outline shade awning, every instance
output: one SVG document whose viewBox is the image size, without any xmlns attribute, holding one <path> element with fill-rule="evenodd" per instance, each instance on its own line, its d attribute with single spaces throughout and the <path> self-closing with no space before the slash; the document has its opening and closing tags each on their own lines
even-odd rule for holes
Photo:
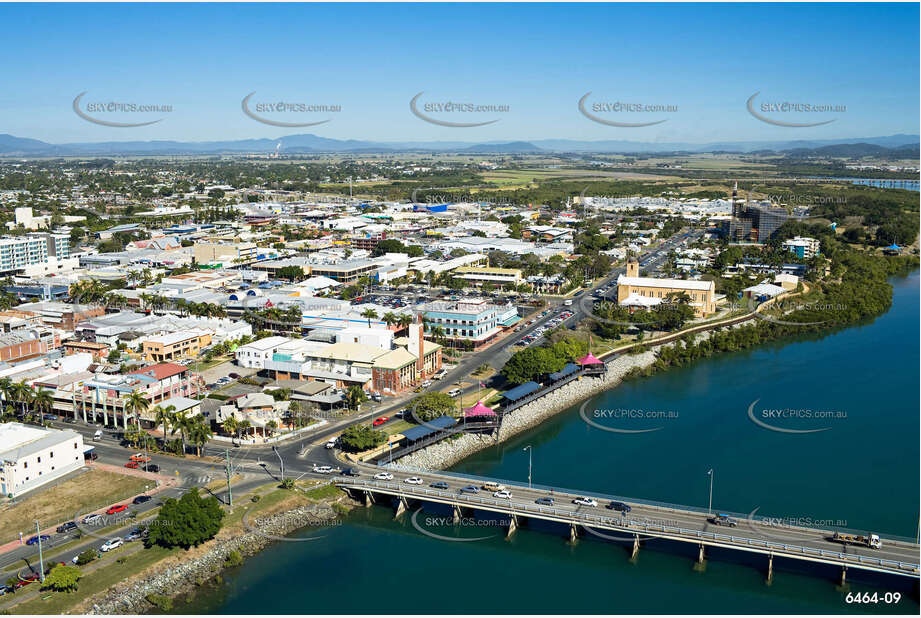
<svg viewBox="0 0 921 618">
<path fill-rule="evenodd" d="M 488 416 L 496 416 L 496 414 L 491 408 L 487 407 L 479 400 L 473 407 L 463 409 L 465 417 Z"/>
<path fill-rule="evenodd" d="M 579 365 L 588 365 L 603 364 L 604 362 L 599 359 L 589 352 L 587 355 L 577 361 Z"/>
</svg>

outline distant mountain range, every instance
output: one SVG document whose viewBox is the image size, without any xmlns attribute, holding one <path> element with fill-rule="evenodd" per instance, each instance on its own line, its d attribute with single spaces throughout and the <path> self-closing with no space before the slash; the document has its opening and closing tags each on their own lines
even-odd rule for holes
<svg viewBox="0 0 921 618">
<path fill-rule="evenodd" d="M 562 153 L 613 153 L 636 154 L 648 153 L 761 152 L 782 152 L 796 155 L 855 156 L 877 155 L 918 157 L 920 135 L 897 134 L 889 136 L 828 140 L 717 142 L 707 144 L 643 142 L 620 140 L 585 141 L 553 139 L 504 142 L 380 142 L 323 138 L 312 134 L 289 135 L 273 139 L 267 138 L 208 142 L 140 141 L 75 143 L 55 144 L 0 133 L 0 156 L 78 156 L 264 154 L 273 153 L 280 143 L 280 153 L 287 154 L 433 152 L 449 152 L 503 154 L 551 152 Z"/>
</svg>

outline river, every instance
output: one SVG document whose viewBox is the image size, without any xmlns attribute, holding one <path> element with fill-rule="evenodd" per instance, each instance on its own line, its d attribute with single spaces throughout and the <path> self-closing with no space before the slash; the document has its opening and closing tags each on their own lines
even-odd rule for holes
<svg viewBox="0 0 921 618">
<path fill-rule="evenodd" d="M 765 515 L 915 538 L 918 530 L 919 396 L 919 275 L 893 279 L 893 308 L 875 320 L 823 336 L 808 336 L 700 361 L 694 365 L 631 381 L 588 402 L 594 421 L 610 428 L 654 431 L 630 434 L 607 431 L 586 424 L 576 407 L 513 440 L 467 458 L 453 470 L 526 481 L 528 470 L 527 444 L 532 446 L 534 483 L 707 507 L 713 470 L 713 509 Z M 333 527 L 299 532 L 290 542 L 276 544 L 226 574 L 221 584 L 203 589 L 175 610 L 184 613 L 769 613 L 919 612 L 916 584 L 897 604 L 851 605 L 830 579 L 778 570 L 771 586 L 766 585 L 764 565 L 709 559 L 703 572 L 694 571 L 689 555 L 643 548 L 634 563 L 624 548 L 590 537 L 569 545 L 560 530 L 522 529 L 508 541 L 498 527 L 472 526 L 457 533 L 459 539 L 489 537 L 478 541 L 450 542 L 430 538 L 413 529 L 411 516 L 395 522 L 389 509 L 357 509 Z M 417 515 L 416 523 L 444 535 L 435 511 Z M 757 420 L 784 429 L 823 430 L 796 434 L 772 431 L 750 420 L 749 406 Z M 886 585 L 870 586 L 853 579 L 851 591 L 886 591 Z"/>
</svg>

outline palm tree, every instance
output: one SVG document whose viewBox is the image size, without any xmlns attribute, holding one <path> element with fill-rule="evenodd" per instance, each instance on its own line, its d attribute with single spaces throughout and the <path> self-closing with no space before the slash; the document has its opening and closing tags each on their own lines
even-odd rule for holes
<svg viewBox="0 0 921 618">
<path fill-rule="evenodd" d="M 166 431 L 175 411 L 175 406 L 169 405 L 165 407 L 157 406 L 154 408 L 155 422 L 158 426 L 162 424 L 163 430 L 163 438 L 164 448 L 166 445 Z"/>
<path fill-rule="evenodd" d="M 238 423 L 238 429 L 241 435 L 245 433 L 249 429 L 253 426 L 249 420 L 250 419 L 244 419 Z"/>
<path fill-rule="evenodd" d="M 363 401 L 367 399 L 366 395 L 361 387 L 356 385 L 352 385 L 347 389 L 345 399 L 347 407 L 351 410 L 357 410 Z"/>
<path fill-rule="evenodd" d="M 278 426 L 277 422 L 273 419 L 266 423 L 265 428 L 266 429 L 272 434 L 277 430 Z"/>
<path fill-rule="evenodd" d="M 368 308 L 361 313 L 361 317 L 368 319 L 368 327 L 371 328 L 371 320 L 377 318 L 378 316 L 377 312 L 373 308 Z"/>
<path fill-rule="evenodd" d="M 171 423 L 172 427 L 170 435 L 174 435 L 178 431 L 180 435 L 182 443 L 182 454 L 184 457 L 186 450 L 186 435 L 189 428 L 191 419 L 183 413 L 173 413 Z"/>
<path fill-rule="evenodd" d="M 32 399 L 32 407 L 39 412 L 40 420 L 40 424 L 44 425 L 44 414 L 49 413 L 53 407 L 53 398 L 51 394 L 48 390 L 43 389 L 34 392 Z"/>
<path fill-rule="evenodd" d="M 390 327 L 397 323 L 399 319 L 397 315 L 394 312 L 388 311 L 382 317 L 383 320 L 388 327 Z"/>
<path fill-rule="evenodd" d="M 140 414 L 147 411 L 150 405 L 150 401 L 139 392 L 135 391 L 130 394 L 124 401 L 123 406 L 123 412 L 126 416 L 130 412 L 134 415 L 136 427 L 140 430 Z"/>
<path fill-rule="evenodd" d="M 236 433 L 239 428 L 239 423 L 235 416 L 229 416 L 224 420 L 222 424 L 223 428 L 226 432 L 230 433 L 232 438 L 232 444 L 236 436 Z"/>
<path fill-rule="evenodd" d="M 2 397 L 4 403 L 8 403 L 12 397 L 13 388 L 12 390 L 13 383 L 11 379 L 7 377 L 2 377 L 0 380 L 0 394 Z"/>
<path fill-rule="evenodd" d="M 208 441 L 214 435 L 209 423 L 206 423 L 201 416 L 195 416 L 188 419 L 188 424 L 187 429 L 189 437 L 189 441 L 196 446 L 197 453 L 197 457 L 201 458 L 201 449 Z"/>
<path fill-rule="evenodd" d="M 13 397 L 19 404 L 21 414 L 25 416 L 30 399 L 31 401 L 32 392 L 31 388 L 22 381 L 21 381 L 12 385 L 12 391 Z"/>
<path fill-rule="evenodd" d="M 397 323 L 401 330 L 406 329 L 413 323 L 413 318 L 410 314 L 406 313 L 401 313 L 398 317 Z"/>
</svg>

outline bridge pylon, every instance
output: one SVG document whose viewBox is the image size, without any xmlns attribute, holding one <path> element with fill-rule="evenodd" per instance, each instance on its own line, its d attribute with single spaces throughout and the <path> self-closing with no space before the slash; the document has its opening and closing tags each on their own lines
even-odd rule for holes
<svg viewBox="0 0 921 618">
<path fill-rule="evenodd" d="M 463 517 L 463 511 L 460 505 L 456 504 L 452 506 L 452 522 L 456 525 L 462 521 Z"/>
<path fill-rule="evenodd" d="M 506 538 L 510 538 L 517 531 L 519 524 L 517 515 L 511 515 L 509 522 Z"/>
<path fill-rule="evenodd" d="M 575 543 L 578 539 L 578 529 L 577 524 L 571 522 L 570 527 L 570 542 Z"/>
<path fill-rule="evenodd" d="M 638 555 L 640 545 L 639 542 L 639 535 L 635 533 L 631 557 L 631 561 L 636 559 Z"/>
<path fill-rule="evenodd" d="M 394 519 L 397 519 L 403 515 L 409 508 L 408 499 L 402 496 L 398 498 L 395 512 Z"/>
<path fill-rule="evenodd" d="M 773 579 L 773 552 L 769 556 L 767 575 L 767 579 L 766 581 L 767 585 L 771 586 Z"/>
</svg>

